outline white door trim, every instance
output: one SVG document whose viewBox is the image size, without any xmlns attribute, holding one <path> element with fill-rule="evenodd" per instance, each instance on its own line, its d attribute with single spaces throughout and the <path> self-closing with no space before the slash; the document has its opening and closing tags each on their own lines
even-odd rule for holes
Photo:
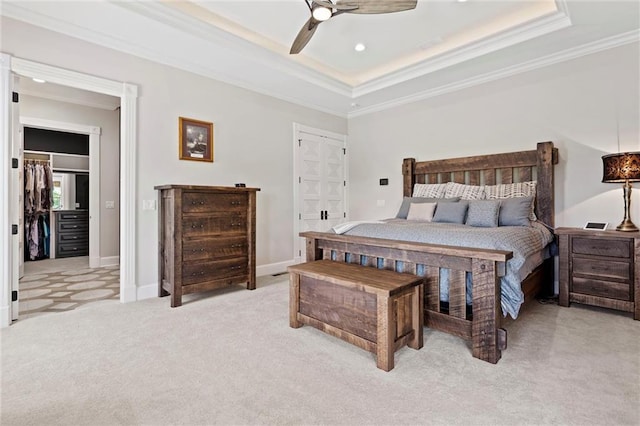
<svg viewBox="0 0 640 426">
<path fill-rule="evenodd" d="M 137 85 L 110 80 L 14 57 L 8 54 L 1 53 L 0 102 L 0 120 L 2 120 L 2 149 L 0 149 L 0 174 L 2 183 L 0 190 L 0 252 L 10 253 L 11 242 L 9 208 L 10 168 L 9 134 L 10 80 L 12 72 L 22 76 L 42 78 L 49 82 L 118 97 L 121 98 L 120 157 L 120 302 L 136 301 L 136 290 L 136 182 Z M 7 327 L 11 321 L 10 303 L 11 297 L 10 284 L 11 272 L 9 256 L 3 255 L 0 260 L 2 271 L 0 276 L 2 289 L 0 296 L 0 327 Z"/>
<path fill-rule="evenodd" d="M 74 133 L 85 134 L 89 135 L 89 189 L 90 193 L 89 202 L 89 268 L 100 268 L 100 205 L 100 143 L 101 127 L 95 126 L 62 122 L 37 118 L 20 116 L 20 121 L 23 126 Z"/>
<path fill-rule="evenodd" d="M 300 207 L 299 184 L 300 173 L 299 160 L 299 132 L 303 132 L 320 135 L 343 141 L 345 150 L 347 146 L 347 136 L 345 135 L 332 132 L 307 126 L 294 122 L 293 125 L 293 220 L 294 227 L 293 232 L 293 255 L 294 263 L 299 263 L 305 261 L 300 255 L 301 249 L 300 239 L 298 235 L 300 231 L 300 217 L 301 211 Z M 348 157 L 345 153 L 344 162 L 344 173 L 346 185 L 344 191 L 344 207 L 346 215 L 345 221 L 348 220 L 349 214 L 348 191 Z"/>
</svg>

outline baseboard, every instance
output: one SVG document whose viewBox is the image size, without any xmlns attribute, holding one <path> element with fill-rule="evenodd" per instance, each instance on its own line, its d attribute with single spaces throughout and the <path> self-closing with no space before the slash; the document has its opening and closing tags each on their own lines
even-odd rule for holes
<svg viewBox="0 0 640 426">
<path fill-rule="evenodd" d="M 150 299 L 148 298 L 158 297 L 158 285 L 159 284 L 155 283 L 154 284 L 150 284 L 142 286 L 137 288 L 137 300 Z"/>
<path fill-rule="evenodd" d="M 294 260 L 290 260 L 281 262 L 264 265 L 256 266 L 256 275 L 259 276 L 272 275 L 282 273 L 287 271 L 287 267 L 294 264 L 299 263 Z"/>
<path fill-rule="evenodd" d="M 286 272 L 286 267 L 297 263 L 293 260 L 264 265 L 256 266 L 256 275 L 259 276 L 279 274 L 279 273 Z M 137 287 L 136 292 L 136 300 L 140 300 L 158 297 L 158 284 L 156 283 Z"/>
<path fill-rule="evenodd" d="M 0 328 L 4 328 L 9 326 L 12 322 L 10 317 L 11 313 L 9 307 L 10 306 L 4 306 L 0 307 Z"/>
<path fill-rule="evenodd" d="M 123 303 L 127 303 L 136 301 L 137 299 L 137 288 L 134 283 L 134 285 L 130 285 L 124 288 L 124 289 L 121 287 L 120 301 Z"/>
<path fill-rule="evenodd" d="M 100 258 L 100 267 L 112 266 L 113 265 L 119 265 L 119 256 L 112 256 L 108 257 L 104 257 Z"/>
</svg>

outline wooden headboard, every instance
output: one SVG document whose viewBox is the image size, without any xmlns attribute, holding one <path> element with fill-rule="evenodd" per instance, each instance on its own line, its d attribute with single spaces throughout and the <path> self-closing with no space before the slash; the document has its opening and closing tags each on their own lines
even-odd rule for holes
<svg viewBox="0 0 640 426">
<path fill-rule="evenodd" d="M 418 162 L 413 158 L 406 158 L 403 162 L 403 190 L 404 196 L 410 197 L 415 183 L 440 183 L 453 182 L 471 185 L 489 185 L 504 184 L 537 180 L 536 195 L 536 215 L 541 222 L 554 227 L 554 165 L 558 163 L 558 153 L 552 142 L 539 142 L 536 150 L 515 152 Z"/>
</svg>

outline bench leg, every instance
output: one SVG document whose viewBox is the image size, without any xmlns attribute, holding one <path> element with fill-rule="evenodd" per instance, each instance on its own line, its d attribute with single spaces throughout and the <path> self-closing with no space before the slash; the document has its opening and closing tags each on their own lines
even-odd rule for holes
<svg viewBox="0 0 640 426">
<path fill-rule="evenodd" d="M 378 295 L 377 300 L 377 343 L 376 347 L 377 363 L 377 367 L 385 371 L 389 371 L 394 368 L 394 354 L 395 344 L 394 339 L 395 337 L 393 331 L 389 327 L 394 324 L 393 315 L 393 299 L 387 296 Z"/>
<path fill-rule="evenodd" d="M 299 299 L 300 279 L 300 275 L 296 273 L 290 273 L 289 277 L 290 279 L 290 285 L 289 308 L 289 313 L 290 327 L 295 328 L 299 328 L 303 325 L 298 321 L 297 315 L 299 311 Z"/>
<path fill-rule="evenodd" d="M 412 327 L 414 331 L 413 337 L 407 344 L 410 348 L 419 349 L 423 347 L 423 332 L 424 318 L 423 311 L 424 307 L 423 294 L 424 289 L 423 284 L 414 287 L 412 298 Z"/>
</svg>

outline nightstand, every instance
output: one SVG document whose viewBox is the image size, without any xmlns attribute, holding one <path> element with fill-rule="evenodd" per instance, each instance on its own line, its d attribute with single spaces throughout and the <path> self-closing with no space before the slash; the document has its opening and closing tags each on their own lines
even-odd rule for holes
<svg viewBox="0 0 640 426">
<path fill-rule="evenodd" d="M 600 231 L 585 230 L 577 228 L 558 228 L 555 233 L 559 236 L 559 305 L 567 307 L 573 302 L 614 309 L 633 313 L 634 320 L 640 320 L 640 232 Z"/>
</svg>

